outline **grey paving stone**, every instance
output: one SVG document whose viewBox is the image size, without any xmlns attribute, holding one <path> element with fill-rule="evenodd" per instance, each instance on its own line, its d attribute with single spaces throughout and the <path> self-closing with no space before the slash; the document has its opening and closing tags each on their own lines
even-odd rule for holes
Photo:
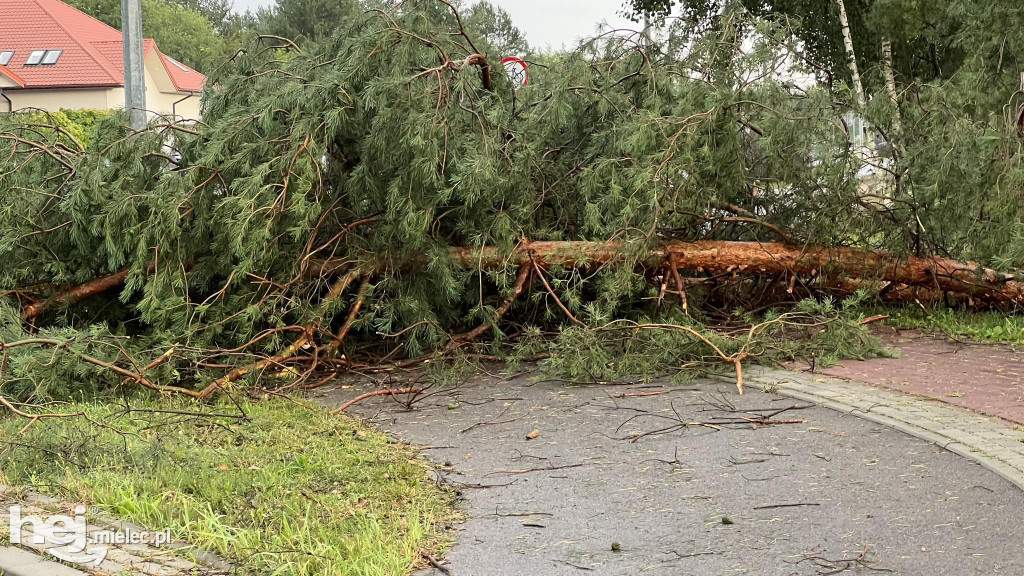
<svg viewBox="0 0 1024 576">
<path fill-rule="evenodd" d="M 86 573 L 52 561 L 38 555 L 13 547 L 1 547 L 0 552 L 0 575 L 7 576 L 86 576 Z"/>
<path fill-rule="evenodd" d="M 0 570 L 8 570 L 18 566 L 37 563 L 42 561 L 41 557 L 23 550 L 13 547 L 2 547 L 0 550 Z"/>
<path fill-rule="evenodd" d="M 43 562 L 5 569 L 0 571 L 5 571 L 5 576 L 86 576 L 86 573 L 55 562 Z"/>
<path fill-rule="evenodd" d="M 98 566 L 84 567 L 73 574 L 96 574 L 126 576 L 142 576 L 144 566 L 149 570 L 150 576 L 189 576 L 212 573 L 230 573 L 234 568 L 227 562 L 212 554 L 198 552 L 189 544 L 182 542 L 174 542 L 159 548 L 138 544 L 102 544 L 107 551 L 106 559 Z M 11 504 L 18 503 L 22 505 L 22 517 L 33 516 L 47 517 L 55 513 L 67 513 L 75 508 L 75 504 L 36 494 L 19 494 L 19 499 L 12 499 L 14 492 L 6 494 Z M 20 552 L 17 557 L 35 562 L 52 562 L 53 558 L 46 554 L 46 550 L 64 548 L 50 543 L 36 544 L 32 541 L 32 524 L 24 524 L 22 534 L 22 549 L 14 548 L 11 557 Z M 104 514 L 89 514 L 88 534 L 93 536 L 102 531 L 126 529 L 136 533 L 145 531 L 142 527 Z M 191 555 L 196 557 L 202 565 L 198 565 L 183 557 L 175 557 L 175 551 L 188 548 Z M 7 568 L 0 554 L 0 576 L 14 575 L 13 571 L 3 574 L 3 569 Z M 4 487 L 0 485 L 0 499 L 5 498 Z M 63 576 L 66 572 L 53 572 L 57 576 Z M 0 523 L 8 521 L 0 514 Z"/>
</svg>

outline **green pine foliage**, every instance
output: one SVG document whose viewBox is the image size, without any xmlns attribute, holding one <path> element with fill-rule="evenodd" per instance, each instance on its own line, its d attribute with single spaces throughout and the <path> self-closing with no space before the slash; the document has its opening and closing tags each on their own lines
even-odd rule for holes
<svg viewBox="0 0 1024 576">
<path fill-rule="evenodd" d="M 545 270 L 562 303 L 589 328 L 573 327 L 548 292 L 533 285 L 487 338 L 500 343 L 511 334 L 553 338 L 551 367 L 567 374 L 603 377 L 717 361 L 705 345 L 684 334 L 642 330 L 625 339 L 606 328 L 615 322 L 676 323 L 707 333 L 726 352 L 781 358 L 797 349 L 769 350 L 768 341 L 800 336 L 858 355 L 874 349 L 847 315 L 812 300 L 797 310 L 799 327 L 776 321 L 752 339 L 712 333 L 710 319 L 682 317 L 675 303 L 658 306 L 660 274 L 648 261 L 649 249 L 664 239 L 777 240 L 769 228 L 720 222 L 730 205 L 782 227 L 792 243 L 885 248 L 900 254 L 948 254 L 1012 268 L 1022 264 L 1019 139 L 995 104 L 1010 88 L 977 98 L 970 91 L 992 68 L 981 52 L 955 81 L 916 87 L 914 105 L 905 104 L 900 156 L 883 168 L 900 176 L 892 196 L 879 201 L 865 197 L 861 157 L 853 150 L 841 115 L 851 109 L 849 91 L 841 84 L 794 82 L 793 77 L 818 75 L 795 31 L 774 18 L 760 19 L 733 4 L 709 27 L 676 22 L 657 43 L 639 34 L 606 34 L 565 53 L 535 56 L 531 84 L 517 93 L 492 56 L 489 90 L 484 70 L 467 59 L 473 54 L 501 55 L 484 34 L 474 35 L 445 1 L 413 0 L 389 8 L 370 7 L 338 22 L 334 35 L 296 45 L 277 37 L 259 36 L 210 77 L 200 124 L 183 126 L 158 119 L 139 134 L 126 129 L 119 114 L 100 122 L 93 138 L 78 143 L 18 116 L 0 119 L 0 289 L 10 291 L 4 329 L 15 338 L 24 330 L 12 306 L 128 267 L 128 280 L 119 290 L 48 311 L 35 324 L 120 342 L 106 358 L 126 366 L 131 356 L 144 364 L 175 345 L 179 351 L 151 376 L 165 383 L 200 388 L 231 367 L 284 349 L 307 324 L 315 327 L 314 341 L 326 344 L 344 322 L 361 281 L 337 298 L 326 298 L 332 282 L 343 273 L 366 275 L 362 305 L 344 349 L 357 362 L 421 356 L 449 346 L 453 335 L 491 321 L 515 282 L 516 267 L 455 266 L 449 248 L 493 246 L 507 254 L 526 240 L 617 240 L 627 247 L 610 266 Z M 894 115 L 885 98 L 875 98 L 862 113 L 890 135 Z M 27 391 L 39 379 L 26 370 L 1 376 Z M 23 347 L 10 353 L 34 356 L 54 350 Z M 829 329 L 809 330 L 817 317 L 830 319 Z M 70 390 L 79 376 L 71 370 L 62 382 Z"/>
</svg>

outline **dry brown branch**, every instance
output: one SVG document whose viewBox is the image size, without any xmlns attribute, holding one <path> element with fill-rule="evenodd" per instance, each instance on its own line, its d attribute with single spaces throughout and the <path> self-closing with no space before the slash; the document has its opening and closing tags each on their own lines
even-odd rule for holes
<svg viewBox="0 0 1024 576">
<path fill-rule="evenodd" d="M 671 390 L 663 390 L 659 391 L 636 393 L 624 393 L 616 395 L 613 397 L 622 399 L 629 398 L 650 397 L 668 394 Z"/>
<path fill-rule="evenodd" d="M 512 288 L 512 292 L 501 304 L 496 311 L 494 317 L 491 321 L 485 321 L 475 328 L 465 333 L 453 336 L 452 341 L 449 345 L 446 351 L 450 351 L 462 343 L 473 341 L 477 339 L 488 331 L 508 312 L 512 305 L 525 289 L 527 281 L 531 274 L 531 268 L 527 266 L 528 261 L 523 263 L 518 272 L 516 281 Z"/>
<path fill-rule="evenodd" d="M 398 389 L 386 389 L 365 393 L 349 401 L 332 412 L 332 414 L 340 414 L 344 412 L 353 405 L 366 399 L 379 396 L 391 396 L 411 394 L 418 394 L 423 392 L 423 388 L 402 388 Z"/>
<path fill-rule="evenodd" d="M 124 283 L 130 272 L 130 268 L 124 268 L 116 272 L 101 276 L 82 284 L 58 293 L 45 300 L 25 307 L 22 314 L 22 320 L 27 321 L 33 319 L 52 307 L 58 305 L 75 303 L 119 286 Z"/>
<path fill-rule="evenodd" d="M 85 354 L 81 354 L 80 357 L 84 362 L 104 368 L 133 381 L 148 389 L 163 393 L 172 393 L 181 394 L 195 398 L 201 398 L 201 393 L 194 390 L 179 387 L 158 385 L 154 383 L 141 374 L 120 367 Z"/>
<path fill-rule="evenodd" d="M 678 262 L 676 260 L 675 254 L 670 254 L 669 256 L 670 270 L 677 287 L 682 304 L 682 309 L 685 314 L 688 314 L 688 302 L 685 284 L 684 283 L 679 272 Z"/>
<path fill-rule="evenodd" d="M 877 315 L 869 317 L 863 319 L 858 323 L 861 325 L 865 325 L 888 319 L 891 316 L 887 315 Z"/>
<path fill-rule="evenodd" d="M 55 418 L 68 418 L 81 416 L 84 413 L 56 413 L 34 414 L 27 413 L 20 410 L 0 394 L 0 403 L 16 416 L 29 419 L 29 422 L 20 430 L 19 434 L 23 434 L 27 432 L 29 428 L 42 419 Z"/>
<path fill-rule="evenodd" d="M 195 396 L 203 400 L 207 399 L 226 384 L 234 382 L 249 374 L 274 365 L 280 365 L 285 361 L 295 356 L 300 349 L 309 344 L 312 339 L 312 331 L 307 329 L 302 336 L 295 340 L 292 344 L 276 355 L 247 365 L 238 367 L 232 370 L 227 374 L 214 381 Z"/>
<path fill-rule="evenodd" d="M 305 327 L 302 335 L 283 351 L 274 356 L 243 366 L 237 367 L 222 377 L 214 381 L 200 392 L 198 398 L 207 399 L 226 384 L 233 382 L 251 373 L 262 370 L 270 366 L 279 365 L 296 355 L 299 350 L 311 344 L 313 337 L 315 326 L 311 324 Z M 325 305 L 341 296 L 344 292 L 359 275 L 357 271 L 352 271 L 336 281 L 332 286 L 321 305 Z"/>
<path fill-rule="evenodd" d="M 196 398 L 201 397 L 200 393 L 193 390 L 172 386 L 164 386 L 156 384 L 145 377 L 142 373 L 134 372 L 83 353 L 77 355 L 85 362 L 106 369 L 131 380 L 149 389 L 164 393 L 177 393 Z M 68 343 L 60 340 L 44 338 L 32 338 L 10 343 L 0 342 L 0 350 L 3 354 L 4 364 L 6 364 L 6 353 L 8 349 L 29 345 L 38 345 L 60 347 Z M 173 348 L 157 359 L 152 362 L 142 369 L 143 372 L 156 367 L 165 362 L 173 352 Z M 127 356 L 126 352 L 121 348 L 121 352 Z M 130 361 L 134 362 L 129 356 Z"/>
<path fill-rule="evenodd" d="M 713 350 L 722 361 L 733 365 L 736 373 L 736 384 L 739 394 L 743 394 L 744 388 L 742 369 L 742 361 L 750 355 L 744 351 L 731 355 L 727 355 L 715 344 L 699 331 L 688 326 L 672 324 L 643 324 L 628 320 L 616 320 L 602 327 L 603 330 L 628 328 L 639 329 L 649 329 L 685 332 L 695 337 Z M 751 334 L 755 333 L 753 328 Z"/>
<path fill-rule="evenodd" d="M 344 323 L 328 346 L 328 355 L 332 355 L 342 346 L 347 335 L 355 321 L 364 302 L 370 284 L 368 278 L 364 278 L 357 295 L 356 299 L 351 306 L 347 317 Z"/>
<path fill-rule="evenodd" d="M 531 261 L 536 274 L 543 284 L 544 287 L 554 300 L 556 304 L 569 319 L 574 323 L 581 326 L 585 326 L 585 324 L 576 318 L 561 301 L 552 288 L 546 279 L 541 269 L 537 264 L 536 260 L 531 257 Z"/>
</svg>

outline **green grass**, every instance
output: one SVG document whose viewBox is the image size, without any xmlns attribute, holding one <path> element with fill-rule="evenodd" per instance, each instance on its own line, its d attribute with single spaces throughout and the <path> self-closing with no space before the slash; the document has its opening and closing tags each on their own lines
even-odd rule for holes
<svg viewBox="0 0 1024 576">
<path fill-rule="evenodd" d="M 891 315 L 885 322 L 891 326 L 920 329 L 926 331 L 941 332 L 952 338 L 973 340 L 980 342 L 1003 342 L 1019 345 L 1024 344 L 1024 317 L 991 311 L 979 312 L 967 312 L 936 308 L 926 312 L 919 307 L 906 306 L 878 308 L 875 313 Z"/>
<path fill-rule="evenodd" d="M 423 551 L 443 544 L 438 527 L 454 518 L 453 498 L 428 480 L 426 465 L 410 447 L 393 442 L 380 432 L 362 428 L 352 420 L 280 400 L 242 404 L 251 420 L 216 419 L 161 413 L 125 413 L 123 404 L 64 406 L 61 411 L 85 411 L 100 427 L 83 418 L 40 421 L 23 436 L 18 436 L 25 419 L 0 419 L 0 482 L 56 494 L 73 501 L 98 505 L 102 510 L 156 530 L 170 529 L 174 536 L 237 562 L 243 574 L 273 574 L 277 576 L 401 575 L 409 573 Z M 159 405 L 145 403 L 147 409 L 194 411 L 200 408 L 184 401 L 166 400 Z M 234 406 L 227 404 L 206 409 L 230 414 Z"/>
</svg>

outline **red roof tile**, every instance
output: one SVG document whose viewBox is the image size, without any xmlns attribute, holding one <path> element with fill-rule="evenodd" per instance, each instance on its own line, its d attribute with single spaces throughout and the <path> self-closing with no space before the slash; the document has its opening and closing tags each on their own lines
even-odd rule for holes
<svg viewBox="0 0 1024 576">
<path fill-rule="evenodd" d="M 163 54 L 154 43 L 154 47 L 159 55 L 175 86 L 182 92 L 197 92 L 202 90 L 205 80 L 205 76 L 178 61 Z"/>
<path fill-rule="evenodd" d="M 23 79 L 5 66 L 0 65 L 0 76 L 4 76 L 17 84 L 21 87 L 25 87 L 25 83 Z"/>
<path fill-rule="evenodd" d="M 3 5 L 3 16 L 0 20 L 0 50 L 16 52 L 5 70 L 18 77 L 25 88 L 42 88 L 123 86 L 123 49 L 121 32 L 58 0 L 0 0 Z M 179 63 L 183 70 L 160 52 L 154 41 L 147 39 L 144 44 L 147 56 L 155 48 L 177 91 L 201 91 L 205 76 Z M 38 50 L 64 50 L 55 65 L 24 65 L 30 54 Z"/>
</svg>

